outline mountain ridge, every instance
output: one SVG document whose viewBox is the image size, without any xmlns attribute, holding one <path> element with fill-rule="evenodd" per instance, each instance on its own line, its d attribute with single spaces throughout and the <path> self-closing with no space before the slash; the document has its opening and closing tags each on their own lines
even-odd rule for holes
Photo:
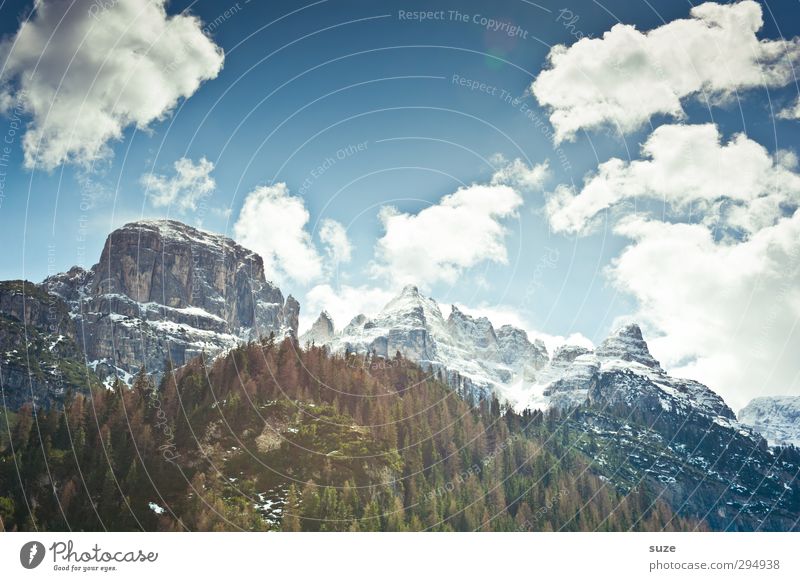
<svg viewBox="0 0 800 581">
<path fill-rule="evenodd" d="M 43 290 L 43 296 L 32 294 L 32 301 L 63 301 L 55 307 L 68 314 L 59 331 L 82 349 L 84 363 L 108 385 L 118 378 L 129 384 L 140 369 L 159 375 L 168 365 L 178 367 L 203 353 L 213 357 L 247 341 L 272 334 L 279 338 L 297 332 L 300 304 L 266 279 L 261 256 L 226 237 L 171 220 L 144 220 L 128 223 L 109 234 L 97 264 L 88 270 L 74 267 L 27 288 Z M 495 393 L 519 409 L 568 409 L 588 403 L 623 404 L 682 414 L 696 410 L 735 430 L 759 432 L 760 423 L 743 424 L 718 395 L 698 382 L 670 377 L 652 356 L 639 326 L 632 322 L 616 329 L 595 349 L 562 344 L 551 355 L 541 340 L 530 340 L 526 331 L 510 325 L 495 326 L 487 317 L 474 317 L 453 304 L 446 319 L 436 301 L 424 295 L 416 285 L 406 285 L 376 316 L 357 315 L 344 328 L 337 328 L 329 313 L 323 311 L 300 342 L 324 345 L 335 353 L 371 354 L 390 360 L 397 352 L 434 373 L 441 373 L 456 390 L 477 402 Z M 19 322 L 20 310 L 8 295 L 0 305 L 0 310 Z M 613 377 L 618 386 L 615 390 L 601 389 Z M 623 376 L 632 378 L 625 387 L 619 380 Z"/>
<path fill-rule="evenodd" d="M 297 332 L 300 305 L 291 295 L 285 298 L 277 286 L 266 280 L 262 257 L 223 235 L 207 232 L 173 220 L 142 220 L 125 224 L 108 235 L 98 263 L 87 270 L 79 267 L 48 277 L 41 284 L 25 283 L 43 294 L 29 293 L 34 302 L 53 302 L 58 310 L 68 312 L 69 326 L 83 363 L 109 386 L 118 379 L 130 385 L 135 374 L 143 369 L 158 376 L 168 367 L 179 367 L 201 354 L 215 356 L 244 342 L 273 334 L 280 337 Z M 19 321 L 9 303 L 0 305 L 5 313 Z"/>
</svg>

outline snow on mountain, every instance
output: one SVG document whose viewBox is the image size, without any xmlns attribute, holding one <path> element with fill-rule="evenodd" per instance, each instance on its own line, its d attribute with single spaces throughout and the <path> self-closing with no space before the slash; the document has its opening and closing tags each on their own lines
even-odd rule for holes
<svg viewBox="0 0 800 581">
<path fill-rule="evenodd" d="M 128 379 L 142 366 L 158 373 L 168 359 L 177 366 L 204 352 L 211 356 L 263 335 L 296 333 L 299 304 L 265 279 L 262 258 L 227 238 L 172 221 L 142 221 L 125 225 L 109 235 L 98 264 L 88 271 L 77 268 L 48 279 L 40 286 L 65 301 L 87 360 L 101 377 L 120 376 Z M 301 342 L 323 344 L 338 353 L 369 353 L 389 359 L 398 352 L 434 372 L 442 371 L 454 386 L 481 397 L 493 392 L 519 409 L 571 408 L 587 403 L 602 407 L 625 406 L 657 419 L 664 414 L 677 418 L 701 415 L 720 425 L 749 435 L 750 429 L 738 423 L 734 414 L 719 396 L 699 382 L 671 377 L 651 354 L 639 326 L 630 323 L 615 331 L 593 351 L 581 346 L 562 345 L 550 356 L 540 340 L 531 341 L 524 330 L 508 325 L 496 328 L 487 317 L 473 317 L 454 305 L 446 319 L 436 301 L 423 295 L 416 286 L 408 285 L 373 318 L 360 314 L 339 331 L 328 313 L 323 311 Z M 799 406 L 788 406 L 784 409 L 753 407 L 754 427 L 769 423 L 772 440 L 797 441 L 791 425 Z"/>
<path fill-rule="evenodd" d="M 791 444 L 800 448 L 800 396 L 769 396 L 756 398 L 739 411 L 738 418 L 740 422 L 751 427 L 767 439 L 770 445 L 782 445 Z"/>
<path fill-rule="evenodd" d="M 159 374 L 167 360 L 177 367 L 203 353 L 214 356 L 246 341 L 273 333 L 279 337 L 297 331 L 299 304 L 290 296 L 285 299 L 279 289 L 265 278 L 262 257 L 228 238 L 170 220 L 143 220 L 125 225 L 109 234 L 98 263 L 87 271 L 78 267 L 46 279 L 40 287 L 67 303 L 88 363 L 103 378 L 129 378 L 141 367 Z"/>
<path fill-rule="evenodd" d="M 656 418 L 664 414 L 674 418 L 702 416 L 720 425 L 749 435 L 751 431 L 738 423 L 734 414 L 718 395 L 699 382 L 670 376 L 652 355 L 638 325 L 629 323 L 614 331 L 593 351 L 581 346 L 561 345 L 550 358 L 542 341 L 530 341 L 525 331 L 508 325 L 496 329 L 486 317 L 472 317 L 453 305 L 449 318 L 444 318 L 436 301 L 423 295 L 413 286 L 407 286 L 372 319 L 361 314 L 339 332 L 335 332 L 329 316 L 324 312 L 303 340 L 326 345 L 335 353 L 373 353 L 379 357 L 392 358 L 398 351 L 406 357 L 434 370 L 445 369 L 452 383 L 459 376 L 483 394 L 493 392 L 519 410 L 528 409 L 571 408 L 587 403 L 603 407 L 624 406 Z"/>
<path fill-rule="evenodd" d="M 699 414 L 712 419 L 720 425 L 737 429 L 744 429 L 736 423 L 735 416 L 720 396 L 699 382 L 670 376 L 651 355 L 638 325 L 628 324 L 616 330 L 593 352 L 581 347 L 565 346 L 556 351 L 553 358 L 530 384 L 516 387 L 516 407 L 545 409 L 551 407 L 564 409 L 587 402 L 601 406 L 621 405 L 651 415 L 667 414 L 684 417 L 690 414 Z"/>
<path fill-rule="evenodd" d="M 309 330 L 300 337 L 301 343 L 312 343 L 322 345 L 333 339 L 335 335 L 333 321 L 327 311 L 322 311 L 317 319 Z"/>
<path fill-rule="evenodd" d="M 653 369 L 660 370 L 660 364 L 650 354 L 647 344 L 643 338 L 641 330 L 634 322 L 621 327 L 614 332 L 601 344 L 596 353 L 600 357 L 607 359 L 620 359 L 625 361 L 636 362 Z"/>
<path fill-rule="evenodd" d="M 493 390 L 503 395 L 504 388 L 517 380 L 529 379 L 548 362 L 547 350 L 541 341 L 530 342 L 525 331 L 508 325 L 496 330 L 486 317 L 472 317 L 453 306 L 446 320 L 436 301 L 423 295 L 416 286 L 408 285 L 372 319 L 362 315 L 357 316 L 341 331 L 325 338 L 320 331 L 328 328 L 329 317 L 324 312 L 309 332 L 302 337 L 300 341 L 326 345 L 335 353 L 373 353 L 380 357 L 391 358 L 399 351 L 404 356 L 432 369 L 446 371 L 452 382 L 463 381 L 471 389 L 484 395 Z"/>
</svg>

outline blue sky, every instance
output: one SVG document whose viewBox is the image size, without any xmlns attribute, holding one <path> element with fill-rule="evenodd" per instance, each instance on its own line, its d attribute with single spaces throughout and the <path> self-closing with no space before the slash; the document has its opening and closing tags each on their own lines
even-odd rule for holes
<svg viewBox="0 0 800 581">
<path fill-rule="evenodd" d="M 455 273 L 447 277 L 428 276 L 418 284 L 444 304 L 455 303 L 546 335 L 567 336 L 578 333 L 597 343 L 624 316 L 640 319 L 656 341 L 656 355 L 720 387 L 729 384 L 724 354 L 746 352 L 748 333 L 763 332 L 769 354 L 762 377 L 745 380 L 759 389 L 792 393 L 798 380 L 781 347 L 798 345 L 797 331 L 783 324 L 770 324 L 769 303 L 730 301 L 720 313 L 687 290 L 683 266 L 672 265 L 646 279 L 637 263 L 657 258 L 652 240 L 672 238 L 620 225 L 627 201 L 638 215 L 655 216 L 668 225 L 706 224 L 724 211 L 700 192 L 692 201 L 641 183 L 642 174 L 631 172 L 613 179 L 634 183 L 623 199 L 601 202 L 601 210 L 586 217 L 579 205 L 597 195 L 581 187 L 608 159 L 642 160 L 640 148 L 661 126 L 712 124 L 724 145 L 741 133 L 776 159 L 798 149 L 798 120 L 788 113 L 799 93 L 796 78 L 784 70 L 799 62 L 793 48 L 800 28 L 797 2 L 751 3 L 764 20 L 754 39 L 787 39 L 780 71 L 767 62 L 755 83 L 749 55 L 711 54 L 731 66 L 722 80 L 712 71 L 686 71 L 707 78 L 701 91 L 684 90 L 680 75 L 665 65 L 681 114 L 654 107 L 642 117 L 593 126 L 600 101 L 579 102 L 569 110 L 570 91 L 586 94 L 597 88 L 574 77 L 591 53 L 570 52 L 562 68 L 547 63 L 554 45 L 570 51 L 584 36 L 599 39 L 619 21 L 644 32 L 690 16 L 691 3 L 606 2 L 536 3 L 519 0 L 496 2 L 237 2 L 172 2 L 147 16 L 160 24 L 181 15 L 184 29 L 164 28 L 176 39 L 159 54 L 161 73 L 132 78 L 122 87 L 108 81 L 115 100 L 130 108 L 118 134 L 105 140 L 102 155 L 32 160 L 23 148 L 23 135 L 50 122 L 48 106 L 30 104 L 43 89 L 88 73 L 60 64 L 58 51 L 80 50 L 81 57 L 114 53 L 121 45 L 104 47 L 102 35 L 79 47 L 68 35 L 42 50 L 51 58 L 35 69 L 39 80 L 21 100 L 19 91 L 37 58 L 19 55 L 24 43 L 13 44 L 22 20 L 29 19 L 45 32 L 52 16 L 30 12 L 30 1 L 0 3 L 3 71 L 0 85 L 10 97 L 0 128 L 9 148 L 3 159 L 0 277 L 38 280 L 76 264 L 92 266 L 110 229 L 140 217 L 169 217 L 260 245 L 276 242 L 257 230 L 292 228 L 294 223 L 264 210 L 282 207 L 299 214 L 296 263 L 289 251 L 266 260 L 277 283 L 300 299 L 308 319 L 324 306 L 335 314 L 370 305 L 395 292 L 401 282 L 380 208 L 395 207 L 397 232 L 423 225 L 416 217 L 462 187 L 492 183 L 494 173 L 517 158 L 529 169 L 548 162 L 547 176 L 526 187 L 512 186 L 522 201 L 483 225 L 499 224 L 503 252 L 440 259 Z M 797 320 L 791 248 L 779 257 L 784 275 L 757 272 L 754 279 L 731 281 L 739 297 L 784 292 L 780 319 Z M 124 24 L 135 30 L 137 20 L 123 17 L 128 1 L 76 2 L 64 26 Z M 797 199 L 790 160 L 763 180 L 785 179 L 781 211 L 772 221 L 792 217 Z M 175 190 L 176 162 L 183 158 L 193 172 L 207 159 L 203 192 Z M 710 260 L 759 234 L 731 221 L 719 229 L 727 246 L 709 247 Z M 350 256 L 332 265 L 323 229 L 332 220 L 343 227 Z M 754 320 L 720 328 L 708 337 L 701 313 L 735 319 L 744 307 Z M 625 74 L 618 87 L 648 68 L 646 51 L 618 64 Z M 562 107 L 579 128 L 560 142 L 553 115 Z M 697 62 L 704 60 L 702 31 L 679 46 Z M 165 94 L 155 113 L 137 109 L 149 91 Z M 738 197 L 719 191 L 718 199 L 766 198 L 770 185 Z M 672 285 L 681 296 L 673 304 L 655 291 Z M 81 116 L 92 115 L 93 98 L 76 100 Z M 552 84 L 531 89 L 543 71 L 553 69 Z M 685 348 L 687 336 L 674 330 L 679 323 L 701 338 Z M 742 339 L 735 349 L 719 346 L 731 333 Z M 422 22 L 408 14 L 421 10 L 435 13 Z M 213 44 L 224 52 L 224 65 L 214 59 Z M 628 249 L 636 250 L 624 264 L 614 262 Z M 245 221 L 241 210 L 252 193 L 250 213 Z M 670 54 L 653 39 L 651 53 Z M 298 272 L 303 259 L 311 264 L 309 272 Z M 87 123 L 83 135 L 94 136 L 94 125 Z M 70 111 L 62 102 L 61 113 L 69 123 Z M 641 101 L 658 99 L 643 92 Z"/>
</svg>

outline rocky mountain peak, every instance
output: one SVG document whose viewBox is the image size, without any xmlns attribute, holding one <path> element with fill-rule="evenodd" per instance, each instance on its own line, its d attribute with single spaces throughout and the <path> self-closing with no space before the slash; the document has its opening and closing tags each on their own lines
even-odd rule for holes
<svg viewBox="0 0 800 581">
<path fill-rule="evenodd" d="M 527 332 L 511 325 L 502 325 L 495 333 L 501 361 L 509 365 L 520 365 L 527 368 L 540 369 L 546 365 L 549 359 L 546 347 L 541 340 L 530 341 Z"/>
<path fill-rule="evenodd" d="M 574 345 L 560 345 L 555 351 L 553 357 L 553 364 L 564 365 L 571 363 L 578 357 L 585 354 L 591 353 L 591 351 L 585 347 Z"/>
<path fill-rule="evenodd" d="M 627 361 L 634 361 L 651 368 L 660 369 L 660 363 L 650 355 L 648 346 L 643 337 L 641 329 L 637 323 L 628 323 L 614 330 L 601 344 L 596 351 L 598 357 L 620 359 Z"/>
<path fill-rule="evenodd" d="M 127 379 L 141 367 L 159 373 L 168 358 L 175 367 L 202 353 L 213 355 L 235 346 L 240 342 L 274 334 L 278 336 L 297 333 L 300 305 L 292 296 L 285 298 L 279 288 L 265 279 L 263 260 L 259 255 L 224 236 L 207 232 L 173 220 L 143 220 L 126 224 L 107 237 L 99 262 L 87 272 L 77 267 L 45 280 L 42 286 L 46 291 L 61 298 L 69 305 L 88 361 L 102 377 L 119 375 Z"/>
<path fill-rule="evenodd" d="M 434 300 L 421 294 L 415 285 L 406 285 L 397 296 L 392 299 L 375 318 L 374 322 L 377 326 L 388 327 L 399 326 L 410 328 L 428 329 L 430 331 L 439 332 L 443 329 L 445 322 L 438 305 Z"/>
<path fill-rule="evenodd" d="M 636 340 L 643 340 L 643 335 L 640 327 L 637 323 L 633 322 L 621 325 L 611 332 L 611 336 L 622 337 L 627 337 Z"/>
<path fill-rule="evenodd" d="M 325 344 L 332 340 L 335 336 L 335 329 L 333 321 L 327 310 L 323 310 L 313 324 L 308 332 L 304 333 L 301 338 L 301 342 L 306 343 Z"/>
<path fill-rule="evenodd" d="M 277 288 L 265 280 L 263 262 L 260 256 L 223 236 L 206 232 L 172 220 L 146 220 L 127 224 L 108 235 L 99 263 L 94 267 L 95 275 L 91 291 L 94 295 L 119 294 L 141 303 L 155 303 L 174 308 L 198 307 L 239 327 L 251 327 L 255 322 L 252 294 L 261 294 L 269 302 L 283 302 L 283 297 Z"/>
<path fill-rule="evenodd" d="M 497 346 L 497 337 L 492 324 L 487 317 L 473 317 L 459 310 L 457 306 L 452 305 L 450 314 L 447 320 L 447 327 L 453 337 L 459 341 L 469 341 L 478 347 L 484 349 Z"/>
<path fill-rule="evenodd" d="M 361 332 L 369 321 L 368 317 L 363 314 L 358 314 L 349 322 L 342 332 L 343 335 L 353 335 Z"/>
</svg>

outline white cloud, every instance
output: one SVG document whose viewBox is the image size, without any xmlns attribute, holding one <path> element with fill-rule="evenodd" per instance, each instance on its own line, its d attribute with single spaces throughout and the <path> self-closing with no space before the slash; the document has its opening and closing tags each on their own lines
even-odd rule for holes
<svg viewBox="0 0 800 581">
<path fill-rule="evenodd" d="M 650 199 L 669 206 L 675 213 L 705 211 L 709 219 L 719 216 L 724 224 L 749 234 L 773 223 L 787 211 L 787 205 L 795 207 L 800 199 L 800 177 L 793 170 L 797 160 L 793 153 L 782 151 L 774 157 L 761 145 L 742 134 L 735 135 L 728 143 L 723 144 L 717 127 L 712 124 L 698 125 L 666 125 L 658 127 L 642 146 L 642 159 L 629 162 L 614 158 L 600 165 L 597 172 L 587 177 L 580 192 L 576 194 L 571 187 L 562 185 L 547 197 L 546 210 L 555 231 L 582 233 L 588 231 L 599 213 L 627 200 Z"/>
<path fill-rule="evenodd" d="M 673 373 L 702 381 L 718 391 L 735 410 L 761 394 L 798 394 L 797 354 L 800 350 L 800 287 L 800 211 L 760 230 L 747 240 L 740 242 L 716 242 L 709 227 L 702 224 L 673 224 L 641 218 L 628 218 L 619 224 L 617 232 L 633 240 L 609 269 L 610 280 L 622 291 L 633 295 L 640 305 L 635 316 L 644 326 L 652 353 Z"/>
<path fill-rule="evenodd" d="M 505 159 L 501 154 L 497 154 L 492 158 L 492 162 L 500 166 L 493 174 L 491 180 L 491 185 L 507 185 L 528 191 L 533 191 L 541 189 L 545 181 L 550 177 L 549 165 L 547 161 L 531 166 L 528 165 L 520 159 L 516 158 L 510 162 Z"/>
<path fill-rule="evenodd" d="M 301 334 L 310 328 L 322 310 L 326 310 L 332 318 L 337 330 L 341 330 L 345 326 L 358 314 L 364 314 L 368 316 L 375 316 L 396 294 L 378 287 L 366 286 L 353 286 L 343 285 L 336 289 L 328 284 L 322 284 L 314 287 L 306 295 L 301 312 L 300 325 Z"/>
<path fill-rule="evenodd" d="M 175 207 L 182 213 L 191 210 L 196 210 L 198 202 L 212 193 L 216 186 L 215 180 L 210 175 L 215 165 L 204 157 L 196 164 L 189 158 L 182 157 L 174 163 L 175 174 L 171 177 L 149 173 L 143 175 L 140 179 L 141 184 L 146 188 L 145 193 L 155 207 Z"/>
<path fill-rule="evenodd" d="M 0 83 L 0 102 L 7 107 L 18 101 L 31 120 L 23 139 L 26 167 L 38 166 L 49 170 L 64 162 L 88 165 L 111 154 L 109 142 L 120 139 L 125 128 L 132 125 L 142 129 L 165 117 L 181 99 L 193 95 L 202 82 L 217 77 L 223 63 L 223 52 L 202 32 L 200 19 L 186 13 L 168 16 L 165 9 L 166 0 L 117 0 L 103 4 L 94 0 L 37 0 L 32 18 L 24 23 L 14 36 L 5 39 L 0 46 L 0 60 L 6 64 Z"/>
<path fill-rule="evenodd" d="M 573 138 L 578 131 L 611 125 L 626 133 L 640 128 L 655 114 L 664 114 L 683 119 L 682 98 L 707 96 L 714 101 L 728 100 L 740 90 L 763 86 L 776 88 L 794 81 L 793 67 L 800 63 L 800 39 L 761 40 L 755 35 L 763 26 L 762 9 L 757 2 L 747 0 L 731 4 L 705 3 L 691 8 L 690 18 L 674 20 L 647 32 L 640 32 L 630 25 L 616 24 L 600 38 L 583 38 L 569 47 L 558 45 L 552 48 L 548 57 L 549 67 L 540 73 L 532 85 L 532 92 L 540 103 L 549 109 L 556 142 Z"/>
<path fill-rule="evenodd" d="M 324 219 L 321 224 L 319 233 L 320 239 L 326 247 L 327 253 L 333 264 L 347 263 L 351 260 L 352 252 L 352 245 L 349 240 L 346 230 L 342 224 L 332 219 Z"/>
<path fill-rule="evenodd" d="M 516 212 L 523 202 L 522 196 L 508 185 L 482 185 L 472 184 L 444 197 L 438 203 L 413 214 L 401 212 L 393 207 L 382 207 L 379 216 L 385 233 L 377 242 L 374 272 L 398 284 L 413 283 L 425 287 L 441 281 L 453 284 L 463 271 L 484 261 L 507 264 L 507 252 L 505 244 L 506 229 L 502 220 L 516 216 Z"/>
<path fill-rule="evenodd" d="M 777 117 L 781 119 L 789 119 L 800 120 L 800 97 L 798 97 L 793 105 L 785 108 L 778 112 Z"/>
<path fill-rule="evenodd" d="M 800 349 L 800 287 L 800 178 L 796 153 L 780 150 L 774 155 L 741 133 L 724 144 L 715 125 L 666 125 L 655 130 L 642 147 L 642 159 L 629 162 L 612 158 L 586 179 L 578 194 L 563 186 L 548 198 L 546 209 L 554 229 L 587 235 L 594 218 L 605 209 L 623 209 L 626 202 L 644 200 L 659 202 L 652 212 L 612 212 L 609 219 L 614 233 L 630 241 L 605 270 L 614 287 L 636 299 L 637 305 L 632 317 L 642 323 L 654 356 L 675 374 L 700 380 L 719 392 L 733 408 L 739 408 L 758 395 L 797 393 L 798 387 L 796 354 Z"/>
<path fill-rule="evenodd" d="M 247 195 L 234 227 L 235 237 L 242 245 L 259 253 L 264 260 L 267 277 L 279 281 L 285 276 L 297 282 L 306 284 L 311 282 L 322 274 L 322 261 L 306 228 L 309 218 L 309 213 L 302 198 L 291 195 L 285 183 L 278 183 L 272 186 L 260 186 Z"/>
</svg>

